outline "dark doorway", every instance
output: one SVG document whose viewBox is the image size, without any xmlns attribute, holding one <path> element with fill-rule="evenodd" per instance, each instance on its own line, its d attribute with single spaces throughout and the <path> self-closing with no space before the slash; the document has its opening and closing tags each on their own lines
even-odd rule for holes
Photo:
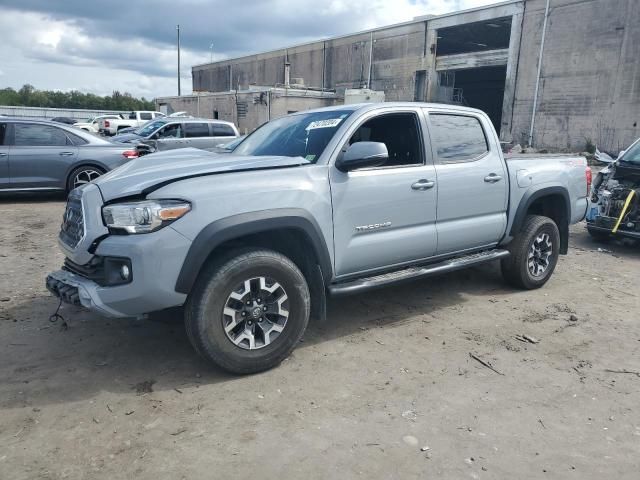
<svg viewBox="0 0 640 480">
<path fill-rule="evenodd" d="M 461 99 L 460 103 L 484 111 L 490 118 L 498 134 L 500 134 L 504 93 L 506 77 L 506 66 L 499 66 L 495 67 L 483 67 L 455 71 L 455 88 L 459 93 Z"/>
<path fill-rule="evenodd" d="M 426 72 L 425 70 L 420 70 L 420 71 L 416 71 L 415 76 L 415 84 L 414 101 L 419 102 L 425 102 L 425 94 Z"/>
</svg>

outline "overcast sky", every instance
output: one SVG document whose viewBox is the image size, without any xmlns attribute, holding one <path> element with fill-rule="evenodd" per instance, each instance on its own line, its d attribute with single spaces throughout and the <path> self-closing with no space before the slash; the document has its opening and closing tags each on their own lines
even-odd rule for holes
<svg viewBox="0 0 640 480">
<path fill-rule="evenodd" d="M 117 89 L 148 98 L 176 94 L 176 23 L 181 25 L 183 93 L 191 92 L 191 65 L 209 62 L 209 58 L 221 59 L 288 46 L 299 43 L 405 21 L 421 15 L 438 14 L 495 3 L 500 0 L 110 0 L 104 1 L 82 0 L 0 0 L 0 89 L 7 86 L 18 88 L 27 82 L 40 89 L 77 90 L 105 95 Z"/>
</svg>

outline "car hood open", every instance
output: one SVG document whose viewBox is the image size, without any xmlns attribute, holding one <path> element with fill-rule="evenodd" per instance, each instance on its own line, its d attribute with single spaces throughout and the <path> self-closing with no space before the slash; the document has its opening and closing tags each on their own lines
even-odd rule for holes
<svg viewBox="0 0 640 480">
<path fill-rule="evenodd" d="M 310 164 L 310 162 L 301 157 L 259 156 L 245 156 L 221 155 L 193 148 L 187 148 L 156 153 L 137 158 L 110 172 L 93 181 L 100 189 L 105 201 L 148 193 L 170 183 L 199 176 L 247 171 L 297 167 Z"/>
</svg>

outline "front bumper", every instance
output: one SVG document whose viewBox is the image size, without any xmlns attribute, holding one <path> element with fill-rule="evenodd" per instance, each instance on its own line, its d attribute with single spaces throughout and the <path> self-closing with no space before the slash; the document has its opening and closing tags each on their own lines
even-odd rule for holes
<svg viewBox="0 0 640 480">
<path fill-rule="evenodd" d="M 51 273 L 46 279 L 47 289 L 66 303 L 80 305 L 108 317 L 139 317 L 147 313 L 182 305 L 186 300 L 186 295 L 175 291 L 176 281 L 191 243 L 192 242 L 169 226 L 156 232 L 137 235 L 111 235 L 99 242 L 94 255 L 105 257 L 125 257 L 131 261 L 132 282 L 126 284 L 113 286 L 101 285 L 93 279 L 80 274 L 82 270 L 59 270 Z"/>
<path fill-rule="evenodd" d="M 83 307 L 97 312 L 105 316 L 117 318 L 130 316 L 111 308 L 102 302 L 97 291 L 98 285 L 79 276 L 64 270 L 58 270 L 48 275 L 46 279 L 46 287 L 53 295 L 59 298 L 65 303 Z"/>
<path fill-rule="evenodd" d="M 614 237 L 621 237 L 633 239 L 640 240 L 640 232 L 636 232 L 627 230 L 619 229 L 614 235 L 612 226 L 611 228 L 607 227 L 598 225 L 595 223 L 588 222 L 587 227 L 590 231 L 608 234 L 612 235 Z"/>
</svg>

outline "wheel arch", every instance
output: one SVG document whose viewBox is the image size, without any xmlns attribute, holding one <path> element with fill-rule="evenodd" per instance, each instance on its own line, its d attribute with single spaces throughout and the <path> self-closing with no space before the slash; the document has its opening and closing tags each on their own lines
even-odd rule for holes
<svg viewBox="0 0 640 480">
<path fill-rule="evenodd" d="M 326 315 L 325 280 L 332 278 L 333 272 L 329 251 L 319 226 L 313 217 L 303 209 L 275 209 L 236 215 L 215 221 L 204 227 L 194 240 L 186 256 L 176 282 L 175 289 L 179 293 L 189 294 L 203 267 L 216 255 L 235 248 L 245 247 L 268 248 L 288 256 L 301 270 L 307 279 L 312 297 L 312 316 L 323 319 Z"/>
<path fill-rule="evenodd" d="M 542 215 L 550 218 L 557 224 L 560 234 L 560 253 L 564 255 L 568 253 L 569 226 L 571 215 L 571 205 L 569 193 L 566 188 L 559 186 L 553 186 L 530 190 L 525 193 L 517 209 L 515 217 L 510 233 L 511 236 L 515 236 L 523 227 L 527 215 Z"/>
</svg>

